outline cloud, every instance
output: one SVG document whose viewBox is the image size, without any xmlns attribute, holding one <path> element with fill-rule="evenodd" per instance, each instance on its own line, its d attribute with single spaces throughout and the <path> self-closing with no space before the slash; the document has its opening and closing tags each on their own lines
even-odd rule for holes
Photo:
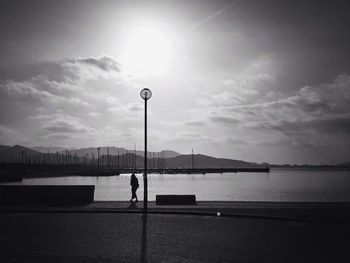
<svg viewBox="0 0 350 263">
<path fill-rule="evenodd" d="M 240 123 L 240 121 L 236 119 L 230 117 L 220 116 L 212 116 L 211 115 L 210 120 L 213 122 L 225 125 L 238 125 L 236 124 Z"/>
<path fill-rule="evenodd" d="M 52 98 L 56 95 L 51 94 L 49 91 L 45 90 L 41 90 L 37 88 L 35 84 L 31 81 L 15 82 L 7 81 L 4 86 L 6 91 L 8 95 L 15 97 L 18 99 L 24 99 L 43 100 Z"/>
<path fill-rule="evenodd" d="M 109 141 L 105 138 L 104 127 L 110 126 L 122 133 L 125 127 L 134 126 L 131 121 L 142 109 L 141 104 L 134 102 L 139 87 L 123 76 L 119 63 L 111 57 L 105 56 L 98 56 L 63 60 L 52 62 L 50 67 L 48 63 L 38 65 L 34 75 L 23 79 L 12 79 L 0 80 L 1 105 L 1 125 L 17 126 L 16 131 L 23 137 L 23 141 L 42 144 L 43 139 L 47 145 L 60 145 L 64 139 L 67 145 L 86 145 L 93 141 Z M 40 65 L 46 66 L 40 70 Z M 44 69 L 49 67 L 49 71 Z"/>
<path fill-rule="evenodd" d="M 15 144 L 19 138 L 20 136 L 20 134 L 16 131 L 7 127 L 4 126 L 0 124 L 0 144 L 4 145 L 8 145 Z"/>
<path fill-rule="evenodd" d="M 47 134 L 46 139 L 52 140 L 55 141 L 59 141 L 65 145 L 66 145 L 66 141 L 69 141 L 73 138 L 68 134 L 62 134 L 50 133 L 52 134 Z"/>
<path fill-rule="evenodd" d="M 319 132 L 327 134 L 332 134 L 334 135 L 339 133 L 350 134 L 350 113 L 348 116 L 344 116 L 329 118 L 320 118 L 308 120 L 302 120 L 292 121 L 284 120 L 259 123 L 253 127 L 256 129 L 264 130 L 269 133 L 272 129 L 289 135 L 296 132 L 302 132 L 306 130 L 310 130 Z"/>
<path fill-rule="evenodd" d="M 236 72 L 228 77 L 222 78 L 220 85 L 213 86 L 204 91 L 203 97 L 207 98 L 209 102 L 209 106 L 221 107 L 222 106 L 229 106 L 248 105 L 268 101 L 274 99 L 272 95 L 278 90 L 280 83 L 279 79 L 276 76 L 275 63 L 272 55 L 263 55 L 265 56 L 260 56 L 253 60 L 240 71 Z M 212 90 L 214 86 L 216 90 Z"/>
<path fill-rule="evenodd" d="M 149 105 L 149 138 L 151 150 L 172 149 L 182 152 L 189 152 L 193 147 L 196 152 L 253 161 L 304 160 L 318 160 L 315 156 L 328 157 L 327 151 L 335 154 L 329 157 L 335 159 L 348 153 L 350 137 L 349 129 L 350 105 L 350 76 L 346 74 L 339 75 L 332 81 L 323 84 L 298 86 L 288 90 L 284 89 L 284 84 L 277 76 L 274 56 L 259 56 L 240 71 L 216 75 L 207 78 L 182 85 L 172 82 L 168 83 L 155 81 L 152 87 L 154 95 Z M 70 147 L 79 147 L 105 145 L 116 145 L 132 148 L 134 143 L 141 146 L 143 142 L 143 103 L 139 96 L 140 86 L 125 77 L 119 64 L 115 59 L 105 56 L 75 58 L 53 62 L 48 71 L 43 69 L 28 77 L 21 79 L 7 79 L 0 82 L 0 94 L 1 110 L 0 132 L 4 142 L 26 142 L 31 145 L 60 145 Z M 265 160 L 267 154 L 273 159 Z M 173 91 L 169 97 L 169 90 Z"/>
<path fill-rule="evenodd" d="M 199 127 L 206 126 L 206 124 L 204 122 L 200 121 L 186 121 L 184 124 L 187 126 Z"/>
<path fill-rule="evenodd" d="M 41 121 L 43 125 L 39 131 L 40 134 L 45 136 L 53 134 L 65 134 L 69 135 L 76 134 L 90 135 L 98 133 L 95 129 L 88 126 L 82 123 L 82 122 L 79 118 L 64 114 L 60 113 L 56 113 L 51 115 L 43 115 L 43 114 L 35 116 L 31 116 L 32 119 L 42 120 Z"/>
<path fill-rule="evenodd" d="M 126 80 L 122 78 L 121 69 L 121 64 L 113 58 L 108 56 L 98 56 L 96 57 L 90 57 L 71 59 L 66 60 L 60 63 L 62 70 L 63 75 L 64 73 L 65 82 L 71 82 L 75 83 L 84 84 L 86 81 L 100 79 L 119 79 L 119 81 L 125 82 Z"/>
<path fill-rule="evenodd" d="M 350 97 L 349 93 L 350 79 L 348 75 L 340 75 L 331 83 L 327 83 L 316 86 L 306 86 L 302 87 L 295 93 L 288 96 L 282 94 L 277 98 L 273 100 L 265 97 L 265 101 L 257 102 L 255 100 L 251 101 L 247 97 L 248 103 L 237 103 L 237 100 L 231 98 L 231 102 L 226 99 L 218 103 L 222 106 L 216 107 L 215 112 L 217 116 L 224 116 L 231 113 L 231 118 L 242 120 L 246 122 L 263 123 L 269 122 L 274 123 L 279 122 L 284 125 L 285 121 L 292 122 L 306 122 L 319 119 L 324 120 L 339 119 L 345 114 L 350 113 Z M 216 121 L 210 117 L 211 121 Z M 229 119 L 226 120 L 230 123 Z"/>
<path fill-rule="evenodd" d="M 286 162 L 290 160 L 303 163 L 310 161 L 318 163 L 323 158 L 330 160 L 349 159 L 344 156 L 350 153 L 350 136 L 349 129 L 350 109 L 350 74 L 340 74 L 331 81 L 317 85 L 290 86 L 277 76 L 275 64 L 272 57 L 259 57 L 240 72 L 236 72 L 228 77 L 222 78 L 221 85 L 213 86 L 202 91 L 202 96 L 197 100 L 198 106 L 196 114 L 202 117 L 212 130 L 204 130 L 206 134 L 213 132 L 214 126 L 216 137 L 227 143 L 230 133 L 247 144 L 236 144 L 235 149 L 239 149 L 239 153 L 244 156 L 253 156 L 260 158 L 267 154 L 275 160 L 282 160 Z"/>
<path fill-rule="evenodd" d="M 62 122 L 63 123 L 59 123 L 55 124 L 58 126 L 50 126 L 44 127 L 44 131 L 45 130 L 50 133 L 83 133 L 87 132 L 87 130 L 83 128 L 78 128 L 70 125 L 70 124 Z"/>
<path fill-rule="evenodd" d="M 96 118 L 101 116 L 101 114 L 97 112 L 89 112 L 88 115 L 93 117 L 97 117 Z"/>
<path fill-rule="evenodd" d="M 127 106 L 130 111 L 134 112 L 138 112 L 143 111 L 143 106 L 139 103 L 129 103 L 131 104 L 127 104 L 129 105 Z"/>
<path fill-rule="evenodd" d="M 51 106 L 57 108 L 78 108 L 95 104 L 100 101 L 101 105 L 107 99 L 112 99 L 115 93 L 125 93 L 125 89 L 133 87 L 132 83 L 125 79 L 121 73 L 118 62 L 110 57 L 103 56 L 92 57 L 73 59 L 50 63 L 55 66 L 48 67 L 48 63 L 40 64 L 44 67 L 41 71 L 38 69 L 38 73 L 26 79 L 16 80 L 7 80 L 0 83 L 2 87 L 1 92 L 10 100 L 21 101 L 25 104 L 31 104 L 47 108 Z M 50 68 L 49 72 L 44 68 Z"/>
<path fill-rule="evenodd" d="M 258 73 L 254 74 L 248 73 L 242 73 L 230 78 L 224 80 L 223 83 L 226 86 L 236 86 L 238 85 L 243 86 L 241 85 L 248 86 L 253 86 L 256 82 L 263 81 L 271 81 L 275 80 L 275 77 L 274 76 L 267 73 Z"/>
<path fill-rule="evenodd" d="M 92 57 L 80 58 L 73 60 L 73 63 L 81 63 L 95 67 L 104 71 L 115 71 L 120 72 L 121 70 L 121 64 L 111 57 L 107 56 L 101 56 L 97 57 Z"/>
<path fill-rule="evenodd" d="M 216 139 L 207 135 L 203 133 L 197 132 L 191 132 L 181 131 L 179 132 L 168 133 L 172 136 L 168 136 L 168 138 L 164 141 L 167 143 L 174 144 L 179 143 L 183 143 L 187 145 L 187 148 L 189 144 L 200 143 L 212 143 L 216 141 Z"/>
</svg>

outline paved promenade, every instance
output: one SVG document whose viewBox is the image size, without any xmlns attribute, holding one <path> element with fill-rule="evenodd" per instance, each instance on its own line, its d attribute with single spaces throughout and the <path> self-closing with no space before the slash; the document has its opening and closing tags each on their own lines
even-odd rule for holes
<svg viewBox="0 0 350 263">
<path fill-rule="evenodd" d="M 271 219 L 311 221 L 324 221 L 347 222 L 350 218 L 350 203 L 324 203 L 280 202 L 252 202 L 248 201 L 240 202 L 210 201 L 200 201 L 195 205 L 158 205 L 153 201 L 148 202 L 148 212 L 154 214 L 184 214 L 212 216 L 231 217 L 247 216 L 251 217 L 262 218 L 266 217 Z M 20 207 L 16 206 L 12 207 L 0 207 L 0 211 L 7 212 L 45 212 L 49 213 L 53 212 L 72 213 L 144 213 L 143 202 L 133 203 L 126 201 L 96 201 L 91 204 L 84 206 L 58 207 Z"/>
<path fill-rule="evenodd" d="M 168 262 L 350 262 L 349 204 L 316 204 L 233 202 L 200 202 L 195 206 L 156 206 L 154 202 L 149 202 L 149 213 L 143 215 L 142 202 L 135 207 L 126 202 L 96 202 L 84 207 L 71 207 L 67 208 L 53 207 L 20 208 L 1 207 L 0 222 L 0 262 Z"/>
</svg>

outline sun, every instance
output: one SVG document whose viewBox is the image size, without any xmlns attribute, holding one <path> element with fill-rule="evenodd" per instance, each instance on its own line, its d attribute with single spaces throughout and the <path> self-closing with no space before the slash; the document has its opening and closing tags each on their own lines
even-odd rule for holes
<svg viewBox="0 0 350 263">
<path fill-rule="evenodd" d="M 171 46 L 170 39 L 160 30 L 154 27 L 140 27 L 131 32 L 129 36 L 127 37 L 124 51 L 121 58 L 123 66 L 123 70 L 128 74 L 130 74 L 136 77 L 141 77 L 159 75 L 164 74 L 167 70 L 171 54 Z"/>
</svg>

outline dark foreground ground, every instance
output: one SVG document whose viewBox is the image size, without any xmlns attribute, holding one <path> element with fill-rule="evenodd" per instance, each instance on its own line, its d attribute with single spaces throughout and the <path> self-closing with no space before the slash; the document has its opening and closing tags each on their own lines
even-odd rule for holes
<svg viewBox="0 0 350 263">
<path fill-rule="evenodd" d="M 152 262 L 350 262 L 349 204 L 287 204 L 244 202 L 240 203 L 214 202 L 200 202 L 198 206 L 185 207 L 157 207 L 153 202 L 149 206 L 150 210 L 148 214 L 142 214 L 142 203 L 130 208 L 127 202 L 96 202 L 86 207 L 54 208 L 20 208 L 2 207 L 0 215 L 0 262 Z"/>
</svg>

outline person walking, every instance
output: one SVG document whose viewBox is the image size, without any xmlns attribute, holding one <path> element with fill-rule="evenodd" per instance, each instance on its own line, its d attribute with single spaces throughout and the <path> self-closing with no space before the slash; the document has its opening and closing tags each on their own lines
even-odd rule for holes
<svg viewBox="0 0 350 263">
<path fill-rule="evenodd" d="M 137 189 L 139 186 L 138 180 L 135 174 L 133 173 L 132 173 L 130 181 L 132 196 L 130 200 L 131 203 L 135 197 L 136 198 L 136 202 L 138 202 L 138 199 L 136 193 Z"/>
</svg>

